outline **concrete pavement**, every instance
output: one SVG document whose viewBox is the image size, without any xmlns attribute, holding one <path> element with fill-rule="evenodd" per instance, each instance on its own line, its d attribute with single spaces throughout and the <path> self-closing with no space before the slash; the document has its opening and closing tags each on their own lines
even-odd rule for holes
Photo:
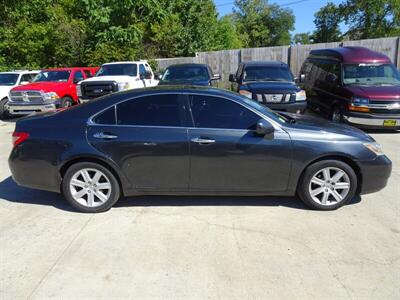
<svg viewBox="0 0 400 300">
<path fill-rule="evenodd" d="M 393 161 L 393 173 L 387 188 L 376 194 L 367 195 L 336 211 L 330 212 L 309 211 L 297 198 L 258 197 L 145 197 L 124 199 L 108 212 L 94 215 L 82 214 L 72 211 L 60 195 L 23 188 L 14 185 L 6 162 L 12 144 L 10 136 L 15 124 L 0 122 L 0 299 L 91 298 L 174 299 L 400 299 L 400 133 L 373 133 L 374 138 L 383 145 L 384 150 Z"/>
</svg>

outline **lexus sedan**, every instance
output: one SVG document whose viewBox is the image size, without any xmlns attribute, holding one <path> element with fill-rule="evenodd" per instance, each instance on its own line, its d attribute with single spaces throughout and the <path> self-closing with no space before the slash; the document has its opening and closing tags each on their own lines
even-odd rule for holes
<svg viewBox="0 0 400 300">
<path fill-rule="evenodd" d="M 82 212 L 101 212 L 110 209 L 121 196 L 148 195 L 259 195 L 298 196 L 310 209 L 333 210 L 349 202 L 355 195 L 375 192 L 385 187 L 391 172 L 391 162 L 372 138 L 358 129 L 305 116 L 274 112 L 256 102 L 238 94 L 208 87 L 169 87 L 165 86 L 117 93 L 66 110 L 43 113 L 18 120 L 13 137 L 14 146 L 9 158 L 9 164 L 14 180 L 18 185 L 62 193 L 73 207 Z"/>
</svg>

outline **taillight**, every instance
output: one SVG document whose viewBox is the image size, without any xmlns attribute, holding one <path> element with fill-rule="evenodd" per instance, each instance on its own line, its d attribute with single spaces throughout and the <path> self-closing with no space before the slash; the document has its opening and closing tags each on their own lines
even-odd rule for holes
<svg viewBox="0 0 400 300">
<path fill-rule="evenodd" d="M 14 147 L 20 144 L 26 140 L 29 136 L 29 134 L 25 132 L 14 132 L 12 136 L 12 140 L 13 144 Z"/>
</svg>

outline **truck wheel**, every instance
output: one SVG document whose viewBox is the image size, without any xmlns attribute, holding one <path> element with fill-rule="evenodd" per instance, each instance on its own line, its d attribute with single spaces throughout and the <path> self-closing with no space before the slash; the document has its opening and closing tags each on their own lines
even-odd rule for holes
<svg viewBox="0 0 400 300">
<path fill-rule="evenodd" d="M 68 97 L 63 97 L 61 100 L 60 106 L 63 108 L 67 108 L 73 106 L 74 104 L 74 102 L 72 98 Z"/>
<path fill-rule="evenodd" d="M 5 108 L 6 103 L 7 105 L 8 99 L 9 98 L 3 98 L 0 102 L 0 119 L 3 120 L 4 120 L 10 117 L 10 116 L 8 112 Z"/>
<path fill-rule="evenodd" d="M 338 106 L 336 106 L 332 109 L 331 116 L 331 120 L 336 123 L 342 123 L 344 122 L 343 111 L 342 107 Z"/>
<path fill-rule="evenodd" d="M 113 173 L 103 166 L 96 163 L 88 162 L 80 162 L 82 163 L 77 163 L 68 168 L 62 181 L 62 188 L 64 196 L 72 206 L 80 212 L 91 213 L 103 212 L 108 210 L 117 202 L 121 195 L 119 183 Z"/>
<path fill-rule="evenodd" d="M 334 210 L 348 203 L 354 196 L 357 190 L 357 177 L 353 169 L 347 164 L 341 161 L 335 160 L 325 160 L 314 163 L 307 168 L 298 183 L 297 194 L 308 207 L 318 210 Z"/>
</svg>

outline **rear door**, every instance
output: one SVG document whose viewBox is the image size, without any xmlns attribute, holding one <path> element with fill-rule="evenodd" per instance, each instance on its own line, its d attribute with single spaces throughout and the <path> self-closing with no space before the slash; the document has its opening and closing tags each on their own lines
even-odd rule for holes
<svg viewBox="0 0 400 300">
<path fill-rule="evenodd" d="M 189 165 L 189 147 L 185 116 L 187 116 L 183 102 L 179 94 L 159 94 L 140 97 L 123 102 L 95 117 L 87 132 L 87 137 L 92 146 L 114 161 L 131 182 L 133 188 L 137 190 L 155 190 L 168 191 L 175 190 L 184 191 L 188 189 Z"/>
<path fill-rule="evenodd" d="M 291 142 L 287 133 L 277 130 L 273 136 L 268 137 L 260 136 L 255 133 L 255 124 L 261 119 L 259 115 L 238 103 L 226 98 L 204 95 L 191 95 L 189 99 L 189 104 L 193 118 L 194 128 L 189 128 L 189 134 L 191 157 L 190 189 L 194 191 L 232 191 L 255 192 L 286 191 L 287 187 L 291 164 Z"/>
</svg>

